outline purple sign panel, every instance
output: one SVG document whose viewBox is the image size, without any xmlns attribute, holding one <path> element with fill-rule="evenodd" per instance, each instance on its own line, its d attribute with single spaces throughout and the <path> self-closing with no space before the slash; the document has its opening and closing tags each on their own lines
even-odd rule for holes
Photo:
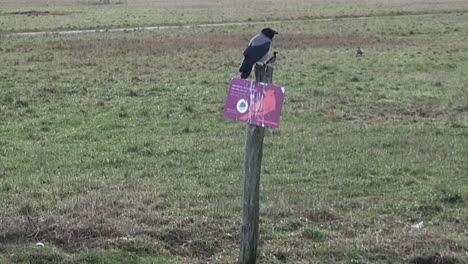
<svg viewBox="0 0 468 264">
<path fill-rule="evenodd" d="M 227 98 L 224 111 L 224 116 L 229 119 L 263 127 L 278 128 L 281 114 L 282 107 L 284 100 L 285 88 L 272 85 L 239 78 L 233 78 L 231 81 Z"/>
</svg>

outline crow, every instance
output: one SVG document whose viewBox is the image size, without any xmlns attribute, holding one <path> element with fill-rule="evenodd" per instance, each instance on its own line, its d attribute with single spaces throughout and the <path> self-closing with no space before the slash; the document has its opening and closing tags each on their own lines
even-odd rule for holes
<svg viewBox="0 0 468 264">
<path fill-rule="evenodd" d="M 244 79 L 248 78 L 252 70 L 254 64 L 259 61 L 267 61 L 268 57 L 274 35 L 278 34 L 278 32 L 270 28 L 264 28 L 261 33 L 253 37 L 250 41 L 248 47 L 244 50 L 243 55 L 244 55 L 244 59 L 241 66 L 240 65 L 239 71 L 241 74 L 241 78 Z"/>
<path fill-rule="evenodd" d="M 358 47 L 356 51 L 356 56 L 360 56 L 364 55 L 364 50 L 359 47 Z"/>
</svg>

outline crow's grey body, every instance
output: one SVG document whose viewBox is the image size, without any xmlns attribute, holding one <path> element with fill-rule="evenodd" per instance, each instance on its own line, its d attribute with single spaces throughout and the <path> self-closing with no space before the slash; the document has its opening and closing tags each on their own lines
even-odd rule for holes
<svg viewBox="0 0 468 264">
<path fill-rule="evenodd" d="M 261 33 L 253 37 L 250 42 L 248 46 L 243 53 L 244 59 L 240 67 L 239 71 L 241 74 L 241 78 L 246 79 L 250 74 L 252 70 L 254 64 L 259 61 L 266 61 L 268 58 L 272 43 L 272 38 L 277 32 L 270 29 L 269 28 L 266 32 L 264 28 Z"/>
</svg>

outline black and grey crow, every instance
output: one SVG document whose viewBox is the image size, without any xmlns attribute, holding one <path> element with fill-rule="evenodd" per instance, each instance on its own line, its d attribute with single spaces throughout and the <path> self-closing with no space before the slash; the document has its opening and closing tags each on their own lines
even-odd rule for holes
<svg viewBox="0 0 468 264">
<path fill-rule="evenodd" d="M 358 47 L 356 51 L 356 56 L 360 56 L 364 55 L 364 50 L 362 49 L 360 48 L 362 47 Z"/>
<path fill-rule="evenodd" d="M 254 64 L 259 61 L 266 61 L 268 58 L 269 52 L 271 48 L 273 38 L 275 34 L 278 34 L 278 32 L 270 28 L 264 28 L 261 33 L 253 37 L 250 41 L 248 46 L 243 53 L 244 59 L 240 67 L 239 71 L 241 74 L 241 78 L 244 79 L 248 78 L 252 70 Z"/>
</svg>

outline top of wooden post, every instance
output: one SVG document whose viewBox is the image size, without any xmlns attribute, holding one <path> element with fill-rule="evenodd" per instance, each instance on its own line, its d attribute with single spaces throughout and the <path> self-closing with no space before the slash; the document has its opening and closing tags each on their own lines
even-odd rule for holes
<svg viewBox="0 0 468 264">
<path fill-rule="evenodd" d="M 255 73 L 256 81 L 259 82 L 267 83 L 272 84 L 273 82 L 273 74 L 274 68 L 271 66 L 267 64 L 256 64 L 255 67 Z"/>
</svg>

